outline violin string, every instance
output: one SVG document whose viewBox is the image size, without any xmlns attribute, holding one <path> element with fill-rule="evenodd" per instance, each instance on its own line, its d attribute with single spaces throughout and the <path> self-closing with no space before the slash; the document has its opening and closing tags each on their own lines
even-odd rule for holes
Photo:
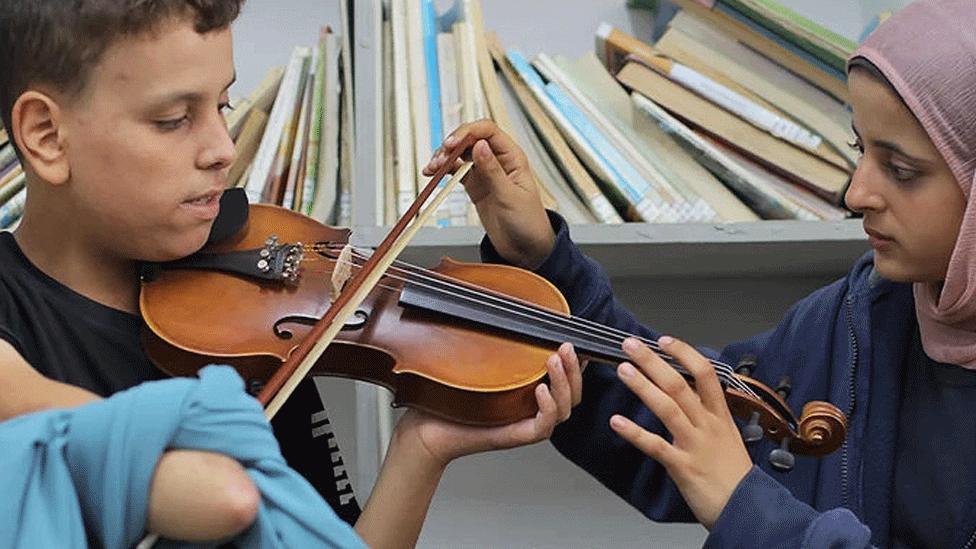
<svg viewBox="0 0 976 549">
<path fill-rule="evenodd" d="M 598 337 L 603 343 L 619 345 L 625 337 L 636 337 L 667 361 L 674 361 L 673 357 L 663 351 L 655 341 L 631 334 L 578 317 L 566 317 L 541 308 L 514 301 L 504 300 L 498 296 L 461 285 L 448 279 L 439 273 L 411 265 L 401 261 L 395 261 L 396 270 L 408 274 L 404 276 L 398 276 L 390 273 L 393 269 L 388 269 L 388 274 L 391 278 L 414 283 L 429 289 L 473 302 L 477 304 L 511 313 L 558 327 L 567 325 L 577 332 L 577 337 Z M 708 359 L 720 377 L 728 384 L 748 394 L 758 397 L 750 388 L 735 376 L 731 367 L 719 361 Z M 432 285 L 418 282 L 419 278 L 476 296 L 478 299 L 461 295 L 453 291 L 447 291 Z M 367 255 L 354 248 L 354 253 L 364 260 Z M 671 364 L 684 374 L 688 374 L 681 365 Z M 320 251 L 322 247 L 313 245 L 305 248 Z M 351 262 L 353 268 L 360 268 L 358 264 Z M 384 289 L 395 291 L 395 288 L 385 287 Z M 485 302 L 486 298 L 497 303 Z M 331 262 L 337 260 L 328 258 Z M 404 265 L 410 268 L 398 267 Z M 522 311 L 516 310 L 513 305 Z"/>
<path fill-rule="evenodd" d="M 735 376 L 730 374 L 720 366 L 724 363 L 716 361 L 710 361 L 715 368 L 717 375 L 729 385 L 755 398 L 761 398 L 754 391 Z M 443 294 L 450 295 L 465 300 L 497 309 L 501 309 L 501 307 L 452 292 L 443 290 L 433 286 L 405 277 L 392 274 L 388 271 L 387 276 L 393 279 L 412 283 L 418 286 L 430 289 Z M 691 376 L 690 372 L 678 363 L 672 362 L 674 358 L 669 354 L 659 349 L 653 351 L 667 362 L 680 373 Z M 549 324 L 554 323 L 550 320 L 543 319 L 516 311 L 505 311 Z M 603 340 L 602 342 L 618 346 L 623 340 L 597 335 L 596 337 Z M 377 285 L 382 289 L 394 292 L 400 291 L 400 288 L 383 285 Z M 647 344 L 654 344 L 652 340 L 635 336 L 626 337 L 636 337 Z M 572 317 L 564 317 L 556 315 L 559 320 L 571 320 Z M 591 332 L 584 332 L 585 336 L 593 340 Z M 356 263 L 352 267 L 360 267 Z"/>
<path fill-rule="evenodd" d="M 451 286 L 461 291 L 468 292 L 497 302 L 502 305 L 493 304 L 447 292 L 429 285 L 416 282 L 416 278 L 406 278 L 389 275 L 393 278 L 415 283 L 427 288 L 508 312 L 535 320 L 539 320 L 558 327 L 566 322 L 584 335 L 577 337 L 588 337 L 596 333 L 596 337 L 603 339 L 603 343 L 619 345 L 625 337 L 636 337 L 667 361 L 675 360 L 672 356 L 662 350 L 655 341 L 631 334 L 578 317 L 566 317 L 536 306 L 503 299 L 496 295 L 469 288 L 452 281 L 439 273 L 411 265 L 398 260 L 395 264 L 405 265 L 411 269 L 398 268 L 402 272 L 418 271 L 429 275 L 420 274 L 419 276 L 436 283 Z M 720 378 L 725 379 L 729 384 L 746 393 L 758 397 L 749 386 L 740 381 L 730 366 L 719 361 L 709 359 L 710 364 L 715 368 Z M 509 308 L 511 303 L 529 312 L 527 313 L 516 311 Z M 354 249 L 361 259 L 366 259 L 366 254 Z M 572 324 L 585 324 L 589 330 L 585 330 Z M 681 372 L 687 374 L 684 369 L 672 363 Z M 544 316 L 549 318 L 539 318 Z"/>
<path fill-rule="evenodd" d="M 606 341 L 618 344 L 626 337 L 634 337 L 640 339 L 655 351 L 669 359 L 674 359 L 662 350 L 655 341 L 632 334 L 579 317 L 572 316 L 566 317 L 543 308 L 514 300 L 506 300 L 495 295 L 464 286 L 434 271 L 430 271 L 401 261 L 396 261 L 394 265 L 404 265 L 409 268 L 400 267 L 398 271 L 405 272 L 418 271 L 415 276 L 477 295 L 501 303 L 502 309 L 508 312 L 515 312 L 505 308 L 514 305 L 535 315 L 548 317 L 549 322 L 584 324 L 604 337 Z M 731 367 L 719 361 L 709 360 L 712 364 L 721 370 L 732 372 Z M 390 276 L 393 278 L 410 282 L 417 279 Z M 361 258 L 366 259 L 365 255 L 357 250 Z M 611 334 L 621 339 L 611 338 Z M 428 285 L 423 287 L 435 289 Z M 538 316 L 530 318 L 538 320 Z M 451 294 L 458 298 L 457 294 Z M 585 332 L 589 334 L 594 332 Z"/>
</svg>

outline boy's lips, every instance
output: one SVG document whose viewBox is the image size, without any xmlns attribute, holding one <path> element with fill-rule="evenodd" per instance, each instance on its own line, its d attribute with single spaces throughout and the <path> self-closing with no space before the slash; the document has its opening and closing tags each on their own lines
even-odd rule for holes
<svg viewBox="0 0 976 549">
<path fill-rule="evenodd" d="M 181 207 L 199 219 L 208 221 L 214 219 L 219 212 L 220 204 L 220 198 L 224 188 L 219 189 L 196 195 L 182 202 Z"/>
</svg>

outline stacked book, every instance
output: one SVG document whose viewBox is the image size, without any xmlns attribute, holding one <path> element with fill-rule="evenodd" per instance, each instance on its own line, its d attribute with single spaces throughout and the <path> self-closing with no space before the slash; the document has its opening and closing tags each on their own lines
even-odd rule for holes
<svg viewBox="0 0 976 549">
<path fill-rule="evenodd" d="M 545 204 L 574 224 L 638 222 L 669 223 L 743 222 L 764 219 L 836 220 L 849 216 L 841 201 L 858 156 L 851 148 L 844 65 L 855 44 L 782 7 L 773 0 L 673 0 L 681 9 L 657 41 L 643 41 L 607 24 L 595 24 L 595 49 L 575 60 L 541 52 L 529 60 L 515 45 L 503 45 L 484 28 L 481 0 L 458 0 L 440 12 L 432 0 L 383 0 L 375 22 L 376 82 L 353 72 L 351 42 L 353 32 L 347 0 L 340 2 L 342 33 L 324 26 L 316 44 L 296 47 L 284 66 L 271 69 L 260 84 L 226 116 L 239 155 L 229 172 L 229 183 L 245 188 L 251 201 L 275 204 L 302 212 L 324 223 L 351 226 L 355 155 L 374 154 L 382 167 L 375 181 L 355 180 L 355 186 L 370 186 L 377 201 L 375 223 L 388 226 L 404 213 L 426 181 L 421 170 L 447 134 L 462 123 L 490 117 L 522 146 L 537 179 Z M 25 201 L 24 176 L 6 133 L 0 133 L 0 229 L 16 225 Z M 460 187 L 430 223 L 443 227 L 477 224 L 477 217 Z M 354 151 L 358 117 L 368 117 L 383 129 L 374 150 Z M 377 112 L 355 113 L 356 91 L 366 92 L 372 86 L 380 96 Z"/>
<path fill-rule="evenodd" d="M 527 155 L 548 206 L 561 212 L 571 223 L 670 222 L 733 222 L 766 219 L 835 220 L 850 215 L 840 204 L 857 159 L 849 146 L 850 114 L 846 104 L 845 61 L 855 45 L 769 0 L 678 0 L 681 10 L 658 41 L 649 44 L 605 24 L 597 26 L 594 51 L 576 60 L 541 53 L 529 60 L 514 47 L 506 48 L 482 27 L 481 4 L 476 0 L 457 0 L 449 9 L 438 14 L 432 0 L 391 0 L 384 15 L 385 79 L 386 176 L 383 183 L 387 206 L 383 222 L 389 224 L 406 209 L 424 180 L 419 171 L 444 136 L 460 123 L 488 116 L 517 140 Z M 477 223 L 462 194 L 437 217 L 437 226 Z"/>
<path fill-rule="evenodd" d="M 315 46 L 295 46 L 286 66 L 272 68 L 248 97 L 236 100 L 235 108 L 227 115 L 228 129 L 237 146 L 237 157 L 230 170 L 228 182 L 245 189 L 250 201 L 275 204 L 304 213 L 324 223 L 346 225 L 350 224 L 352 113 L 351 98 L 344 83 L 350 80 L 348 46 L 337 33 L 325 26 Z"/>
<path fill-rule="evenodd" d="M 18 159 L 13 145 L 6 131 L 0 128 L 0 230 L 6 229 L 11 230 L 16 227 L 23 212 L 26 199 L 25 175 Z"/>
</svg>

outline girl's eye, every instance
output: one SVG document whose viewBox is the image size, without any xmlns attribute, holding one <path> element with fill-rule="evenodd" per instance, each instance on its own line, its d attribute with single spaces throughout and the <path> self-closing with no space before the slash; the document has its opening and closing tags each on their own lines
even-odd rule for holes
<svg viewBox="0 0 976 549">
<path fill-rule="evenodd" d="M 236 108 L 229 102 L 223 102 L 218 105 L 218 109 L 221 113 L 226 115 L 230 111 L 232 111 Z"/>
<path fill-rule="evenodd" d="M 185 115 L 179 118 L 166 120 L 162 120 L 154 121 L 157 127 L 162 130 L 174 130 L 179 128 L 189 121 L 189 117 Z"/>
<path fill-rule="evenodd" d="M 858 151 L 859 154 L 863 154 L 864 152 L 863 146 L 859 138 L 847 143 L 851 149 Z"/>
<path fill-rule="evenodd" d="M 918 172 L 916 170 L 899 166 L 893 163 L 888 163 L 887 168 L 892 177 L 899 182 L 907 182 L 913 180 L 918 176 Z"/>
</svg>

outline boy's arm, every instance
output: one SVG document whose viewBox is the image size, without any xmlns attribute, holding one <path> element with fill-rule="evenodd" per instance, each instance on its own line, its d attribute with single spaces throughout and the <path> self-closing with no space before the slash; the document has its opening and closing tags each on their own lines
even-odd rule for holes
<svg viewBox="0 0 976 549">
<path fill-rule="evenodd" d="M 148 529 L 169 538 L 194 541 L 219 540 L 242 531 L 254 520 L 259 497 L 253 483 L 239 463 L 231 458 L 211 452 L 180 450 L 172 450 L 164 453 L 157 464 L 150 491 Z M 26 361 L 7 341 L 0 339 L 0 387 L 6 388 L 0 402 L 0 421 L 21 415 L 53 408 L 64 408 L 78 406 L 101 398 L 92 392 L 44 377 L 31 367 Z"/>
<path fill-rule="evenodd" d="M 21 415 L 53 408 L 70 407 L 77 406 L 98 399 L 98 396 L 84 389 L 55 381 L 41 375 L 26 362 L 10 343 L 0 338 L 0 387 L 4 387 L 4 393 L 0 401 L 0 422 Z"/>
<path fill-rule="evenodd" d="M 432 499 L 445 468 L 442 464 L 416 458 L 422 454 L 415 448 L 407 448 L 402 437 L 395 434 L 374 487 L 355 526 L 357 532 L 369 546 L 379 549 L 408 548 L 415 546 Z"/>
<path fill-rule="evenodd" d="M 411 548 L 415 546 L 435 490 L 446 467 L 452 460 L 465 455 L 532 444 L 548 438 L 558 423 L 568 418 L 573 406 L 579 403 L 582 389 L 581 368 L 571 345 L 565 344 L 546 363 L 549 385 L 541 384 L 536 387 L 535 395 L 539 411 L 534 417 L 498 427 L 479 427 L 460 425 L 413 410 L 408 411 L 398 423 L 376 484 L 356 525 L 356 530 L 368 545 L 376 549 Z"/>
</svg>

